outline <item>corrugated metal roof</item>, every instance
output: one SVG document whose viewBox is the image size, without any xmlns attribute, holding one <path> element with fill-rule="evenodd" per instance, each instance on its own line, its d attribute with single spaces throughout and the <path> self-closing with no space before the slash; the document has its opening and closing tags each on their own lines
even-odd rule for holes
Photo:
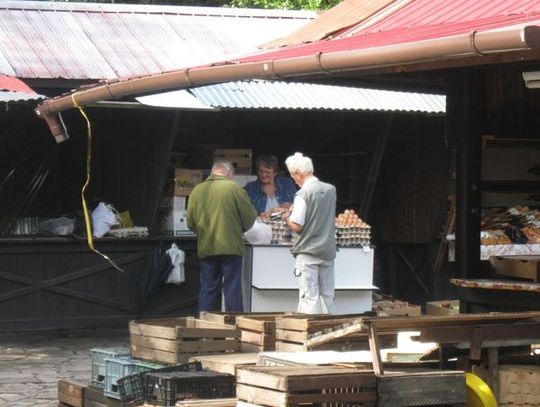
<svg viewBox="0 0 540 407">
<path fill-rule="evenodd" d="M 486 19 L 496 19 L 501 17 L 524 16 L 540 13 L 540 1 L 536 0 L 462 0 L 444 1 L 422 0 L 413 0 L 399 8 L 386 18 L 362 30 L 351 29 L 346 35 L 362 32 L 377 32 L 395 29 L 411 28 L 425 26 L 434 26 L 479 21 L 486 21 Z"/>
<path fill-rule="evenodd" d="M 419 42 L 425 40 L 440 38 L 461 34 L 499 29 L 527 24 L 532 25 L 540 25 L 540 11 L 526 14 L 513 14 L 506 16 L 496 16 L 483 19 L 438 25 L 427 25 L 415 27 L 401 27 L 385 31 L 362 33 L 358 33 L 334 39 L 322 40 L 313 43 L 287 47 L 280 49 L 253 54 L 240 59 L 234 62 L 250 62 L 291 58 L 303 56 L 317 55 L 318 53 L 339 52 L 372 48 L 395 44 Z"/>
<path fill-rule="evenodd" d="M 4 75 L 0 75 L 0 103 L 5 102 L 26 101 L 43 99 L 45 97 L 38 94 L 32 89 L 22 81 L 17 78 Z"/>
<path fill-rule="evenodd" d="M 342 29 L 359 23 L 381 10 L 385 8 L 390 4 L 396 2 L 396 0 L 344 0 L 336 6 L 320 15 L 317 19 L 310 23 L 305 25 L 292 33 L 283 38 L 264 44 L 264 48 L 273 48 L 316 41 L 326 37 Z"/>
<path fill-rule="evenodd" d="M 170 6 L 150 6 L 86 3 L 63 3 L 28 1 L 0 1 L 0 73 L 25 78 L 108 79 L 154 74 L 190 66 L 198 65 L 251 52 L 257 49 L 257 45 L 285 35 L 305 24 L 316 17 L 316 12 Z"/>
<path fill-rule="evenodd" d="M 28 94 L 30 93 L 18 92 L 4 91 L 0 91 L 0 103 L 14 102 L 18 102 L 37 101 L 46 97 L 35 93 Z"/>
<path fill-rule="evenodd" d="M 35 92 L 27 85 L 24 82 L 17 78 L 0 74 L 0 91 L 22 92 L 31 94 Z"/>
<path fill-rule="evenodd" d="M 445 112 L 446 99 L 444 95 L 415 93 L 315 84 L 257 80 L 232 82 L 192 88 L 188 91 L 207 107 L 234 109 L 271 109 L 346 110 L 390 111 L 435 113 L 439 114 Z M 142 103 L 154 106 L 189 108 L 182 99 L 187 90 L 181 90 L 137 98 Z"/>
</svg>

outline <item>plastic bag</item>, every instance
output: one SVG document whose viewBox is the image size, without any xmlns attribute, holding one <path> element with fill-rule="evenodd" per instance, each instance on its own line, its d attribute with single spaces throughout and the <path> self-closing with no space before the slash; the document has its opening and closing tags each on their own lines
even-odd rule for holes
<svg viewBox="0 0 540 407">
<path fill-rule="evenodd" d="M 272 240 L 272 230 L 270 226 L 258 220 L 256 220 L 253 225 L 249 230 L 245 232 L 245 237 L 248 242 L 252 244 L 270 244 Z"/>
<path fill-rule="evenodd" d="M 185 271 L 184 267 L 185 257 L 185 253 L 177 247 L 175 243 L 173 243 L 170 249 L 167 250 L 166 253 L 169 257 L 173 266 L 173 268 L 169 274 L 166 283 L 169 284 L 175 284 L 179 285 L 185 282 Z"/>
<path fill-rule="evenodd" d="M 118 212 L 109 204 L 103 203 L 105 202 L 100 202 L 96 208 L 92 212 L 93 234 L 94 237 L 101 237 L 105 235 L 111 228 L 111 227 L 119 224 Z"/>
<path fill-rule="evenodd" d="M 75 219 L 64 217 L 49 219 L 41 223 L 39 228 L 41 233 L 51 235 L 60 236 L 64 236 L 69 235 L 74 232 L 75 226 Z"/>
</svg>

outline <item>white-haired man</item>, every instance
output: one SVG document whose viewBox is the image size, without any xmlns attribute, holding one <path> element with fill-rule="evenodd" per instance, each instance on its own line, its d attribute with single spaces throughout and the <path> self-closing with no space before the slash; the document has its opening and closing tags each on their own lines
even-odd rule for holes
<svg viewBox="0 0 540 407">
<path fill-rule="evenodd" d="M 322 313 L 332 313 L 334 302 L 335 281 L 334 272 L 334 262 L 336 251 L 335 228 L 336 189 L 333 185 L 322 182 L 315 176 L 312 160 L 301 153 L 296 153 L 286 159 L 285 163 L 290 174 L 294 181 L 300 188 L 295 196 L 292 210 L 287 220 L 290 229 L 298 234 L 291 250 L 295 258 L 295 273 L 300 279 L 298 312 L 311 314 Z"/>
<path fill-rule="evenodd" d="M 252 227 L 257 215 L 256 211 L 244 189 L 231 179 L 234 169 L 231 163 L 226 161 L 218 161 L 213 164 L 211 175 L 203 182 L 195 187 L 188 200 L 187 221 L 189 228 L 197 232 L 198 238 L 198 256 L 200 260 L 200 274 L 199 311 L 219 311 L 221 307 L 221 295 L 223 290 L 226 311 L 243 312 L 242 287 L 242 257 L 244 252 L 243 233 Z"/>
</svg>

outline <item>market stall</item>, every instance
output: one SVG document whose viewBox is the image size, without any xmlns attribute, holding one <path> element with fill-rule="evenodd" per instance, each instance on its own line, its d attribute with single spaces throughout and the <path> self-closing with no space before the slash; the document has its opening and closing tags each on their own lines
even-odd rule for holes
<svg viewBox="0 0 540 407">
<path fill-rule="evenodd" d="M 268 221 L 273 232 L 271 244 L 263 245 L 247 245 L 244 263 L 243 286 L 244 310 L 254 312 L 295 311 L 298 303 L 298 278 L 294 273 L 295 264 L 291 249 L 294 237 L 288 229 L 285 222 L 280 220 Z M 346 210 L 336 217 L 336 233 L 337 249 L 335 263 L 335 314 L 360 313 L 372 310 L 372 291 L 378 288 L 373 285 L 374 247 L 370 245 L 370 227 L 359 219 L 353 210 Z"/>
</svg>

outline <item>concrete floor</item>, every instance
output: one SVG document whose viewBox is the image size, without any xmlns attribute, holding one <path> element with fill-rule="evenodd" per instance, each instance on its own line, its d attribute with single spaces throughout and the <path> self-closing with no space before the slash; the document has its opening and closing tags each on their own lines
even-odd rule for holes
<svg viewBox="0 0 540 407">
<path fill-rule="evenodd" d="M 129 333 L 126 325 L 125 329 L 62 330 L 0 334 L 0 405 L 21 407 L 28 406 L 38 407 L 47 406 L 58 406 L 57 395 L 57 383 L 59 379 L 70 379 L 85 384 L 89 384 L 91 380 L 91 349 L 95 347 L 108 347 L 129 346 Z"/>
</svg>

